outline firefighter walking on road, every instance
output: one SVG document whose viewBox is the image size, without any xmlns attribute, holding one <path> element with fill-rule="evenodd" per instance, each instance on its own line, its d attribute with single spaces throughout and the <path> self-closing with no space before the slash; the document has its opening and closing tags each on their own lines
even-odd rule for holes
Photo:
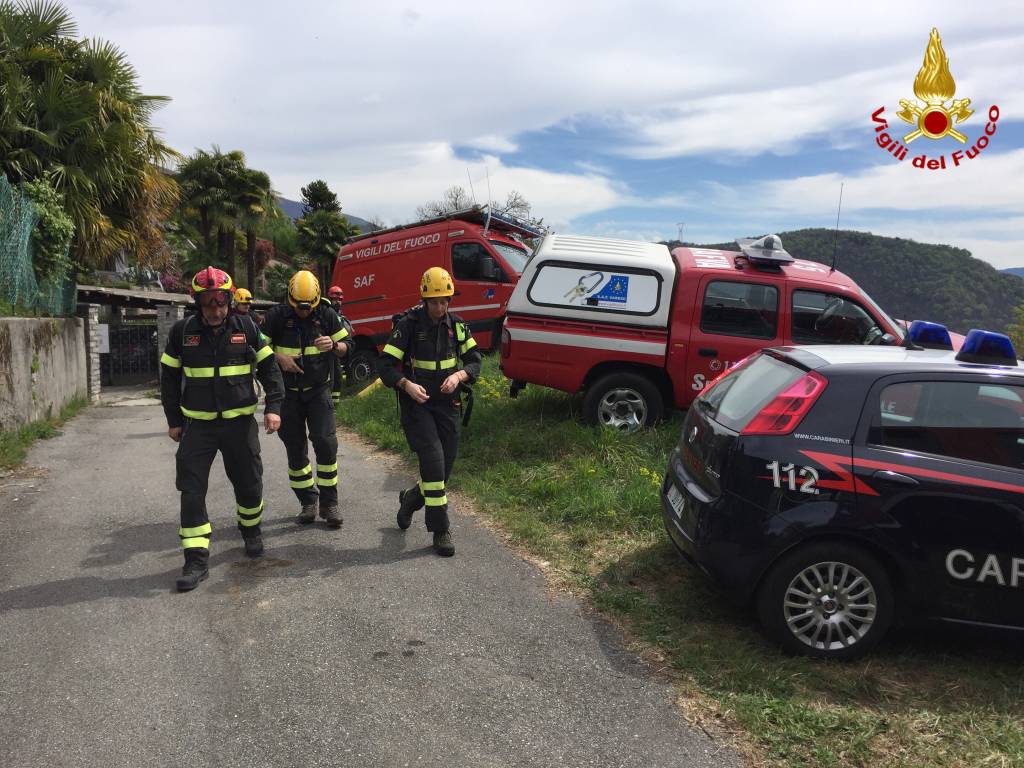
<svg viewBox="0 0 1024 768">
<path fill-rule="evenodd" d="M 400 493 L 397 523 L 402 530 L 409 529 L 414 512 L 425 506 L 426 529 L 433 533 L 433 547 L 440 556 L 453 556 L 455 549 L 450 532 L 446 486 L 456 458 L 462 413 L 460 389 L 475 382 L 480 372 L 481 356 L 467 325 L 460 317 L 447 311 L 455 286 L 448 271 L 434 266 L 423 274 L 420 286 L 422 303 L 398 319 L 378 362 L 378 373 L 384 385 L 398 389 L 401 424 L 410 447 L 418 455 L 420 479 L 417 485 Z"/>
<path fill-rule="evenodd" d="M 307 524 L 314 522 L 319 507 L 319 514 L 330 527 L 339 528 L 343 521 L 338 506 L 338 486 L 337 444 L 334 409 L 330 390 L 335 359 L 348 355 L 353 345 L 351 327 L 321 300 L 319 281 L 310 271 L 300 270 L 289 280 L 287 302 L 272 307 L 265 316 L 261 331 L 269 338 L 284 376 L 285 394 L 279 436 L 287 447 L 289 482 L 302 507 L 296 522 Z M 315 474 L 308 457 L 307 426 L 308 440 L 312 442 L 316 461 Z"/>
<path fill-rule="evenodd" d="M 237 519 L 248 557 L 259 557 L 264 551 L 260 527 L 263 510 L 262 465 L 256 420 L 257 395 L 253 385 L 254 372 L 266 391 L 264 425 L 269 434 L 280 426 L 280 410 L 284 395 L 282 379 L 271 349 L 261 338 L 250 318 L 230 313 L 234 289 L 230 275 L 210 266 L 194 276 L 191 290 L 199 310 L 173 325 L 161 361 L 161 398 L 171 439 L 179 443 L 176 455 L 176 487 L 181 492 L 180 535 L 186 561 L 176 587 L 182 592 L 193 589 L 208 576 L 209 546 L 212 531 L 205 502 L 211 466 L 218 450 L 222 455 L 226 474 L 234 489 Z"/>
</svg>

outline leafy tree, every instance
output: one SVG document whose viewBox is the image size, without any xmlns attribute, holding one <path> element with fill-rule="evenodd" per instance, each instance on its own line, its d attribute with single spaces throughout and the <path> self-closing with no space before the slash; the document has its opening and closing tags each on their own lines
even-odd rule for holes
<svg viewBox="0 0 1024 768">
<path fill-rule="evenodd" d="M 1018 352 L 1019 357 L 1024 351 L 1024 304 L 1020 304 L 1014 310 L 1014 320 L 1006 327 L 1006 332 L 1013 343 L 1014 347 Z"/>
<path fill-rule="evenodd" d="M 75 227 L 73 250 L 76 261 L 85 266 L 103 266 L 119 250 L 131 250 L 143 264 L 164 256 L 158 224 L 172 213 L 178 192 L 173 180 L 159 170 L 177 154 L 163 143 L 150 123 L 153 111 L 169 99 L 140 93 L 135 70 L 117 46 L 99 39 L 76 41 L 76 25 L 65 6 L 49 0 L 18 1 L 0 1 L 0 170 L 14 182 L 31 181 L 46 177 L 62 198 L 62 205 Z"/>
<path fill-rule="evenodd" d="M 313 212 L 323 210 L 338 213 L 342 210 L 335 193 L 331 191 L 326 182 L 322 180 L 315 180 L 305 187 L 301 187 L 301 193 L 303 205 L 303 217 Z"/>
<path fill-rule="evenodd" d="M 296 221 L 300 251 L 318 268 L 322 285 L 332 267 L 337 253 L 347 239 L 359 233 L 358 228 L 350 224 L 340 213 L 324 210 L 316 210 Z"/>
</svg>

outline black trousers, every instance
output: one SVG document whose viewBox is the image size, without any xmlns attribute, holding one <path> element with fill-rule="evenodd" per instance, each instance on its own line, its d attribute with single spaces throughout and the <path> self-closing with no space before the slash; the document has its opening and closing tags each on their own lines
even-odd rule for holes
<svg viewBox="0 0 1024 768">
<path fill-rule="evenodd" d="M 338 468 L 337 463 L 337 441 L 334 408 L 329 387 L 325 385 L 309 392 L 287 391 L 281 414 L 281 426 L 277 434 L 285 444 L 288 460 L 290 485 L 302 505 L 315 504 L 319 498 L 320 508 L 337 505 Z M 315 472 L 309 462 L 308 453 L 308 442 L 312 442 L 317 465 Z"/>
<path fill-rule="evenodd" d="M 335 357 L 332 375 L 331 390 L 331 395 L 334 405 L 337 405 L 340 401 L 341 392 L 345 374 L 343 361 L 339 358 Z"/>
<path fill-rule="evenodd" d="M 238 527 L 244 536 L 259 534 L 263 509 L 262 482 L 262 464 L 257 424 L 252 415 L 228 419 L 219 418 L 209 421 L 190 419 L 186 420 L 176 455 L 176 487 L 181 492 L 179 533 L 184 550 L 197 549 L 208 550 L 211 531 L 206 504 L 206 498 L 210 471 L 217 452 L 221 453 L 226 474 L 234 489 Z"/>
<path fill-rule="evenodd" d="M 403 393 L 400 397 L 400 414 L 402 427 L 410 447 L 417 455 L 419 461 L 420 481 L 417 490 L 425 507 L 425 521 L 427 530 L 433 532 L 449 530 L 448 504 L 445 487 L 455 462 L 461 425 L 461 408 L 457 399 L 436 394 L 424 404 L 418 404 Z"/>
</svg>

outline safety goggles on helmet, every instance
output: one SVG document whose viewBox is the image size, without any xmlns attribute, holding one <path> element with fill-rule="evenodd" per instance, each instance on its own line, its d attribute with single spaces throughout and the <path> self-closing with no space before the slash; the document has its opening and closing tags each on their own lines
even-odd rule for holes
<svg viewBox="0 0 1024 768">
<path fill-rule="evenodd" d="M 229 292 L 221 290 L 215 291 L 206 291 L 200 294 L 197 299 L 201 307 L 223 307 L 231 304 L 231 297 Z"/>
<path fill-rule="evenodd" d="M 241 305 L 249 305 L 252 301 L 252 295 L 246 288 L 238 288 L 235 293 L 235 303 Z"/>
</svg>

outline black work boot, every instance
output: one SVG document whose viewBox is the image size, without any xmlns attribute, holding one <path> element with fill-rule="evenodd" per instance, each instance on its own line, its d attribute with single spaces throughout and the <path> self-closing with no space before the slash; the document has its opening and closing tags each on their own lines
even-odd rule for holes
<svg viewBox="0 0 1024 768">
<path fill-rule="evenodd" d="M 419 489 L 417 485 L 412 488 L 400 491 L 399 496 L 400 508 L 397 514 L 397 523 L 399 528 L 406 531 L 411 525 L 412 519 L 415 512 L 422 504 L 422 498 L 419 494 Z"/>
<path fill-rule="evenodd" d="M 321 506 L 320 511 L 320 516 L 330 528 L 336 529 L 341 527 L 343 523 L 343 519 L 341 515 L 337 504 L 333 504 L 326 506 Z"/>
<path fill-rule="evenodd" d="M 455 553 L 455 547 L 449 530 L 440 532 L 434 532 L 433 537 L 433 546 L 438 555 L 445 557 L 452 557 Z"/>
<path fill-rule="evenodd" d="M 264 552 L 264 546 L 260 530 L 257 526 L 255 530 L 249 529 L 244 529 L 242 533 L 244 545 L 245 553 L 249 558 L 256 558 L 262 556 Z"/>
<path fill-rule="evenodd" d="M 208 550 L 190 549 L 185 551 L 185 564 L 182 571 L 182 575 L 176 580 L 176 589 L 181 592 L 193 590 L 199 583 L 207 578 L 209 574 L 208 568 L 209 554 Z"/>
<path fill-rule="evenodd" d="M 306 525 L 314 522 L 317 514 L 317 502 L 313 502 L 308 504 L 303 504 L 300 513 L 296 516 L 296 521 L 300 524 Z"/>
</svg>

